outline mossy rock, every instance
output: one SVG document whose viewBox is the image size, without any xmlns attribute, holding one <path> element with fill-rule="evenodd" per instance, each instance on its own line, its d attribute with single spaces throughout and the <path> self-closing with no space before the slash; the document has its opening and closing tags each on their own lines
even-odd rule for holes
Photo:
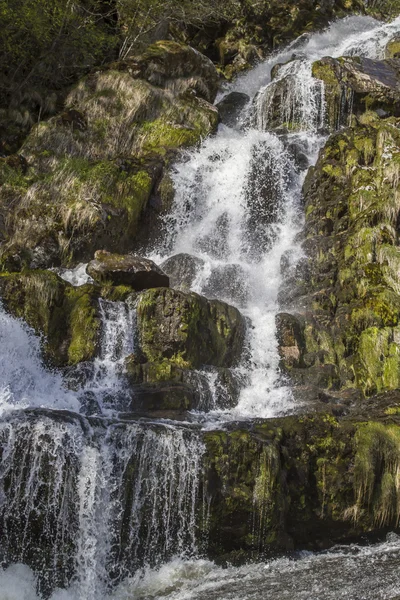
<svg viewBox="0 0 400 600">
<path fill-rule="evenodd" d="M 366 396 L 397 388 L 399 384 L 398 353 L 400 349 L 398 332 L 400 305 L 399 254 L 397 232 L 399 210 L 397 186 L 400 163 L 400 124 L 397 118 L 382 119 L 367 112 L 350 127 L 330 137 L 315 166 L 308 174 L 304 186 L 306 218 L 303 247 L 308 257 L 305 279 L 300 282 L 295 278 L 287 284 L 292 288 L 292 306 L 295 311 L 299 303 L 306 309 L 302 318 L 305 344 L 301 369 L 292 374 L 299 383 L 313 383 L 335 389 L 360 389 Z M 336 378 L 317 381 L 314 377 L 323 367 L 326 372 L 328 367 L 336 371 Z"/>
<path fill-rule="evenodd" d="M 245 330 L 245 321 L 237 309 L 222 302 L 207 299 L 194 293 L 185 293 L 170 289 L 153 289 L 140 294 L 137 308 L 140 349 L 149 362 L 161 363 L 166 359 L 180 368 L 198 368 L 203 365 L 211 365 L 229 367 L 238 361 L 243 349 Z"/>
<path fill-rule="evenodd" d="M 367 58 L 349 57 L 343 57 L 336 59 L 327 57 L 313 63 L 312 73 L 315 78 L 324 82 L 325 92 L 327 125 L 334 131 L 344 125 L 349 125 L 352 113 L 359 116 L 368 111 L 377 111 L 386 115 L 393 114 L 397 115 L 400 107 L 400 95 L 398 90 L 400 79 L 400 63 L 396 60 L 386 60 L 380 61 Z"/>
<path fill-rule="evenodd" d="M 240 550 L 246 559 L 273 552 L 303 548 L 314 549 L 331 545 L 365 533 L 397 526 L 399 511 L 399 491 L 395 484 L 396 470 L 399 466 L 400 422 L 392 410 L 391 416 L 381 421 L 360 422 L 346 419 L 339 420 L 329 415 L 289 417 L 242 425 L 240 429 L 231 428 L 226 431 L 205 432 L 205 490 L 209 505 L 208 531 L 211 556 L 228 558 Z"/>
<path fill-rule="evenodd" d="M 6 273 L 0 274 L 0 296 L 7 311 L 15 317 L 23 318 L 36 333 L 43 336 L 43 346 L 46 357 L 55 366 L 73 365 L 94 358 L 98 350 L 100 327 L 100 320 L 97 303 L 98 291 L 90 284 L 75 288 L 64 281 L 53 272 L 36 270 L 10 274 Z"/>
<path fill-rule="evenodd" d="M 196 79 L 190 68 L 200 70 L 202 77 L 207 70 L 217 74 L 210 61 L 190 48 L 178 44 L 180 51 L 175 53 L 173 42 L 155 45 L 161 51 L 176 58 L 186 53 L 193 59 L 185 68 L 176 61 L 175 70 L 165 74 L 166 80 L 151 82 L 151 64 L 157 73 L 161 63 L 158 58 L 146 59 L 146 80 L 138 78 L 138 72 L 123 66 L 101 70 L 82 79 L 68 94 L 63 113 L 37 125 L 25 141 L 20 153 L 29 165 L 29 170 L 0 163 L 0 216 L 2 245 L 0 263 L 2 269 L 44 268 L 89 261 L 97 248 L 123 253 L 131 250 L 140 232 L 152 194 L 163 192 L 163 170 L 180 149 L 196 144 L 217 128 L 219 112 L 190 86 Z M 208 93 L 211 98 L 215 91 L 212 83 Z M 205 62 L 204 74 L 199 68 Z"/>
</svg>

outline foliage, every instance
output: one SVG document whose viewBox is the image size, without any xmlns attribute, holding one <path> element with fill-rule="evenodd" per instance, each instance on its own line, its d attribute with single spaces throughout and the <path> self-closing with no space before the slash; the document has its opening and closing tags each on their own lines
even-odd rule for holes
<svg viewBox="0 0 400 600">
<path fill-rule="evenodd" d="M 53 107 L 55 100 L 49 92 L 59 90 L 73 82 L 84 73 L 113 56 L 117 40 L 115 33 L 114 9 L 112 4 L 104 0 L 10 0 L 0 4 L 0 25 L 2 33 L 0 41 L 0 90 L 3 102 L 20 109 L 23 104 L 28 109 L 36 108 L 45 113 Z"/>
</svg>

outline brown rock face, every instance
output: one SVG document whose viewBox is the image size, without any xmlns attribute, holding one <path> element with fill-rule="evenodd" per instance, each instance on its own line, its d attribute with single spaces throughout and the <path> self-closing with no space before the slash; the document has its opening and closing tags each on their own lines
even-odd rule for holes
<svg viewBox="0 0 400 600">
<path fill-rule="evenodd" d="M 103 250 L 98 250 L 95 254 L 95 259 L 88 264 L 87 268 L 87 272 L 94 280 L 99 282 L 110 281 L 115 285 L 124 285 L 131 286 L 134 290 L 139 291 L 151 288 L 164 287 L 169 287 L 169 278 L 153 261 L 137 256 L 113 254 Z"/>
</svg>

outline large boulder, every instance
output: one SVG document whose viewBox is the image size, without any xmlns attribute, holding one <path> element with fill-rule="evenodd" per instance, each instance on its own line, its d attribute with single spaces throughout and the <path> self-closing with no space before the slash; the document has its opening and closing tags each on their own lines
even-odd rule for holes
<svg viewBox="0 0 400 600">
<path fill-rule="evenodd" d="M 20 168 L 0 163 L 0 237 L 3 241 L 0 259 L 0 264 L 4 269 L 41 268 L 87 262 L 98 247 L 117 252 L 131 251 L 149 207 L 152 194 L 159 195 L 164 170 L 179 149 L 195 144 L 217 128 L 219 111 L 204 98 L 212 100 L 215 93 L 216 70 L 210 61 L 185 45 L 166 42 L 148 50 L 147 57 L 136 62 L 143 66 L 143 71 L 129 62 L 119 63 L 93 73 L 81 80 L 67 95 L 63 113 L 38 124 L 26 140 L 20 152 L 30 166 L 26 173 L 21 173 Z M 160 74 L 162 64 L 166 68 L 164 80 Z M 179 60 L 186 56 L 184 66 L 179 67 Z"/>
<path fill-rule="evenodd" d="M 148 81 L 152 85 L 173 91 L 177 95 L 191 91 L 210 102 L 214 101 L 218 87 L 218 74 L 211 60 L 189 46 L 174 41 L 162 40 L 148 47 L 141 56 L 128 59 L 119 64 L 119 68 L 127 68 L 132 76 Z"/>
<path fill-rule="evenodd" d="M 94 260 L 88 263 L 86 271 L 93 279 L 99 283 L 110 282 L 116 286 L 130 286 L 136 291 L 140 291 L 148 288 L 169 287 L 169 278 L 153 261 L 138 256 L 113 254 L 103 250 L 98 250 L 95 254 Z"/>
<path fill-rule="evenodd" d="M 196 369 L 204 365 L 212 365 L 224 367 L 230 367 L 238 362 L 242 352 L 245 333 L 245 320 L 237 309 L 217 300 L 209 301 L 205 298 L 194 293 L 184 293 L 176 290 L 160 288 L 140 293 L 137 309 L 137 321 L 140 349 L 147 361 L 161 363 L 166 360 L 182 368 Z"/>
<path fill-rule="evenodd" d="M 327 57 L 313 63 L 312 72 L 314 77 L 324 82 L 326 105 L 326 115 L 327 125 L 334 130 L 343 125 L 348 125 L 351 114 L 359 115 L 368 110 L 376 110 L 380 115 L 400 114 L 400 63 L 399 59 L 377 60 L 360 57 L 342 57 L 338 59 Z"/>
<path fill-rule="evenodd" d="M 305 548 L 311 550 L 325 548 L 370 532 L 384 532 L 388 528 L 397 527 L 400 495 L 396 479 L 400 453 L 400 429 L 398 397 L 396 402 L 387 408 L 376 421 L 337 419 L 330 414 L 283 418 L 242 425 L 240 429 L 230 428 L 224 431 L 212 431 L 204 433 L 205 451 L 205 495 L 208 505 L 208 518 L 203 527 L 208 539 L 208 552 L 211 557 L 229 561 L 240 557 L 243 561 L 267 553 Z"/>
<path fill-rule="evenodd" d="M 217 106 L 222 123 L 230 127 L 234 127 L 238 125 L 239 119 L 245 107 L 250 102 L 250 97 L 246 94 L 239 92 L 231 92 L 224 97 L 217 105 Z"/>
</svg>

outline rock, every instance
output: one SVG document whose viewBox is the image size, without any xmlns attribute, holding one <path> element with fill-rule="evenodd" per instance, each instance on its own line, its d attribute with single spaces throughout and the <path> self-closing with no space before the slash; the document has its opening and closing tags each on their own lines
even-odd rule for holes
<svg viewBox="0 0 400 600">
<path fill-rule="evenodd" d="M 195 144 L 217 128 L 219 119 L 217 109 L 204 98 L 214 99 L 218 77 L 211 61 L 186 45 L 161 41 L 136 60 L 121 61 L 110 68 L 96 71 L 81 80 L 67 93 L 64 112 L 40 123 L 26 140 L 21 151 L 29 166 L 28 171 L 16 174 L 12 168 L 0 168 L 0 235 L 3 240 L 0 258 L 0 268 L 7 269 L 12 265 L 17 269 L 37 267 L 69 266 L 90 260 L 97 248 L 105 247 L 110 251 L 124 253 L 131 251 L 149 212 L 161 201 L 166 209 L 171 199 L 171 191 L 164 177 L 164 169 L 180 149 Z M 151 204 L 153 192 L 157 200 Z"/>
<path fill-rule="evenodd" d="M 327 57 L 313 63 L 312 71 L 314 77 L 323 81 L 325 88 L 325 96 L 327 104 L 326 117 L 328 126 L 333 130 L 337 129 L 341 126 L 349 124 L 349 118 L 351 114 L 360 115 L 369 110 L 388 112 L 395 115 L 400 114 L 400 61 L 393 59 L 380 61 L 367 58 L 349 57 L 342 57 L 338 59 Z"/>
<path fill-rule="evenodd" d="M 161 268 L 170 277 L 170 287 L 183 291 L 187 291 L 190 290 L 199 272 L 204 266 L 204 261 L 200 258 L 189 255 L 189 254 L 182 253 L 172 256 L 161 264 Z"/>
<path fill-rule="evenodd" d="M 245 320 L 237 309 L 217 300 L 210 301 L 194 293 L 185 293 L 170 289 L 153 289 L 140 294 L 137 310 L 138 330 L 140 349 L 149 362 L 160 363 L 166 360 L 180 368 L 198 368 L 204 365 L 211 365 L 227 367 L 237 364 L 242 353 L 245 333 Z"/>
<path fill-rule="evenodd" d="M 87 266 L 86 270 L 92 279 L 100 283 L 108 281 L 117 286 L 130 286 L 136 291 L 140 291 L 148 288 L 169 287 L 169 278 L 154 262 L 148 259 L 131 255 L 124 255 L 112 254 L 103 250 L 98 250 L 95 254 L 95 258 Z"/>
<path fill-rule="evenodd" d="M 296 316 L 285 313 L 279 313 L 276 317 L 278 348 L 279 354 L 281 358 L 281 365 L 286 370 L 303 365 L 303 356 L 305 351 L 304 326 Z"/>
<path fill-rule="evenodd" d="M 148 47 L 141 56 L 128 59 L 119 66 L 119 68 L 127 68 L 131 75 L 147 81 L 153 85 L 171 90 L 177 95 L 192 91 L 200 97 L 210 102 L 214 101 L 218 87 L 218 74 L 211 60 L 189 46 L 174 41 L 162 40 Z"/>
<path fill-rule="evenodd" d="M 399 492 L 395 484 L 396 470 L 399 466 L 400 436 L 400 422 L 396 406 L 391 413 L 377 421 L 370 421 L 345 418 L 339 419 L 327 413 L 280 418 L 232 426 L 229 430 L 205 432 L 205 476 L 204 487 L 209 509 L 209 518 L 204 528 L 208 541 L 208 555 L 214 558 L 223 556 L 228 562 L 240 551 L 243 561 L 270 553 L 296 549 L 317 549 L 350 540 L 367 532 L 382 532 L 397 525 Z"/>
<path fill-rule="evenodd" d="M 300 58 L 296 58 L 276 67 L 273 73 L 274 77 L 271 83 L 256 95 L 253 102 L 254 110 L 258 127 L 264 130 L 274 129 L 279 133 L 292 133 L 301 131 L 318 130 L 322 128 L 322 113 L 319 99 L 322 95 L 323 87 L 320 81 L 312 79 L 307 61 Z M 307 105 L 310 96 L 314 96 L 318 109 L 310 112 Z"/>
<path fill-rule="evenodd" d="M 39 334 L 45 336 L 43 342 L 46 357 L 55 366 L 74 365 L 82 361 L 87 361 L 94 358 L 98 351 L 100 327 L 100 319 L 97 306 L 98 292 L 92 285 L 88 284 L 76 288 L 62 280 L 56 273 L 36 270 L 22 273 L 0 274 L 0 296 L 6 309 L 15 317 L 22 318 Z"/>
<path fill-rule="evenodd" d="M 396 58 L 400 58 L 400 34 L 396 34 L 386 45 L 385 50 L 385 58 L 387 59 Z"/>
<path fill-rule="evenodd" d="M 152 383 L 144 384 L 131 388 L 132 398 L 129 408 L 129 412 L 140 413 L 154 413 L 175 411 L 184 412 L 193 408 L 194 402 L 194 396 L 193 389 L 189 386 L 182 383 L 161 382 L 159 383 Z"/>
<path fill-rule="evenodd" d="M 250 97 L 246 94 L 239 92 L 231 92 L 224 97 L 217 105 L 221 121 L 225 125 L 232 127 L 237 126 L 241 115 L 245 106 L 249 103 Z"/>
<path fill-rule="evenodd" d="M 400 337 L 399 256 L 397 236 L 400 208 L 396 202 L 398 182 L 397 178 L 400 141 L 400 121 L 396 118 L 381 119 L 373 112 L 366 112 L 352 126 L 330 137 L 315 166 L 307 175 L 304 187 L 306 217 L 303 248 L 308 260 L 308 275 L 304 280 L 304 268 L 292 282 L 293 289 L 301 290 L 302 297 L 294 295 L 292 302 L 296 309 L 302 308 L 304 349 L 302 355 L 304 361 L 289 374 L 300 385 L 311 385 L 341 392 L 351 389 L 359 390 L 362 395 L 367 397 L 397 389 L 400 385 Z"/>
<path fill-rule="evenodd" d="M 222 298 L 229 302 L 242 306 L 246 305 L 249 293 L 249 288 L 247 274 L 242 266 L 237 264 L 228 265 L 217 266 L 213 268 L 209 277 L 202 289 L 204 295 L 210 298 Z"/>
</svg>

